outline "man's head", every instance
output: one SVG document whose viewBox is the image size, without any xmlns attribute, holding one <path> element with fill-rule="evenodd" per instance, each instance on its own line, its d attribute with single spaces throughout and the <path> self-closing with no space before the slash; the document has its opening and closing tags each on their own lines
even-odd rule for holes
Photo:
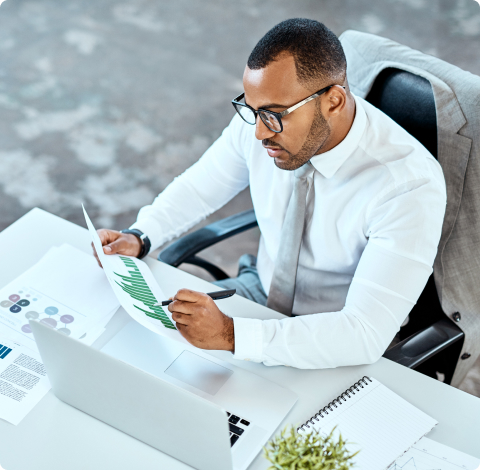
<svg viewBox="0 0 480 470">
<path fill-rule="evenodd" d="M 346 85 L 346 60 L 341 44 L 335 34 L 321 23 L 307 19 L 290 19 L 280 23 L 273 28 L 260 40 L 251 53 L 246 66 L 243 79 L 245 94 L 245 102 L 254 109 L 266 109 L 276 112 L 281 112 L 323 88 L 330 85 Z M 353 99 L 349 93 L 339 86 L 334 86 L 324 94 L 304 105 L 282 119 L 283 132 L 279 133 L 272 132 L 258 117 L 256 124 L 256 136 L 268 150 L 269 155 L 275 158 L 275 163 L 280 169 L 293 170 L 300 167 L 313 156 L 330 149 L 343 139 L 352 123 L 350 122 L 345 133 L 346 117 L 352 113 Z"/>
</svg>

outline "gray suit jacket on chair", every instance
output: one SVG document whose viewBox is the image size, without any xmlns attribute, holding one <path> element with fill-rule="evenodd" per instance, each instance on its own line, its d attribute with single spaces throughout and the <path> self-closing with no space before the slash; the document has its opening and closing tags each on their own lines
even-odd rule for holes
<svg viewBox="0 0 480 470">
<path fill-rule="evenodd" d="M 386 68 L 397 68 L 423 77 L 431 83 L 435 99 L 438 134 L 438 160 L 444 171 L 447 189 L 447 207 L 437 255 L 434 265 L 434 278 L 442 307 L 446 315 L 451 319 L 453 313 L 460 312 L 461 320 L 457 325 L 465 332 L 465 341 L 461 355 L 466 359 L 459 359 L 452 382 L 457 387 L 480 354 L 480 78 L 455 66 L 387 39 L 370 34 L 347 30 L 340 37 L 347 59 L 347 76 L 352 93 L 365 98 L 379 73 Z"/>
</svg>

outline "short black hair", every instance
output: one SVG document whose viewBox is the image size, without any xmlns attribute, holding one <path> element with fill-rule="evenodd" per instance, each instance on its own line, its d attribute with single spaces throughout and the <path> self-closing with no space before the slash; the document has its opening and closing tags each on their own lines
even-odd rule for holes
<svg viewBox="0 0 480 470">
<path fill-rule="evenodd" d="M 325 85 L 337 83 L 342 84 L 346 75 L 346 58 L 341 43 L 336 35 L 322 23 L 314 20 L 302 18 L 293 18 L 281 22 L 268 31 L 259 41 L 248 58 L 247 66 L 253 70 L 264 68 L 278 57 L 282 53 L 290 53 L 295 61 L 297 76 L 300 83 L 309 85 L 329 81 Z"/>
</svg>

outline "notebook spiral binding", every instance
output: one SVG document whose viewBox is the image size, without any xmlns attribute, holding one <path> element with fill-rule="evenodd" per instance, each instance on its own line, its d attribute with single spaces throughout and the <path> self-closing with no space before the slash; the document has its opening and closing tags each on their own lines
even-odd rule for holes
<svg viewBox="0 0 480 470">
<path fill-rule="evenodd" d="M 354 384 L 344 392 L 319 411 L 303 424 L 297 428 L 297 432 L 301 431 L 305 431 L 305 428 L 310 428 L 309 423 L 313 425 L 315 424 L 313 420 L 320 421 L 319 417 L 322 418 L 330 412 L 334 411 L 334 408 L 337 408 L 347 401 L 347 398 L 351 398 L 350 394 L 355 395 L 355 392 L 360 392 L 360 389 L 362 389 L 369 385 L 372 381 L 370 377 L 365 376 Z"/>
</svg>

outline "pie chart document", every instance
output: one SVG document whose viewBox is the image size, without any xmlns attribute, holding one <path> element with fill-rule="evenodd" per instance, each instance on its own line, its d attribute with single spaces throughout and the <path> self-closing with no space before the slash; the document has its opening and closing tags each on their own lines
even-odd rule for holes
<svg viewBox="0 0 480 470">
<path fill-rule="evenodd" d="M 480 459 L 476 458 L 432 440 L 425 437 L 420 440 L 392 465 L 388 470 L 480 470 Z"/>
<path fill-rule="evenodd" d="M 29 320 L 35 320 L 63 334 L 90 344 L 91 333 L 98 330 L 102 331 L 103 327 L 116 311 L 120 305 L 105 276 L 92 254 L 88 254 L 69 245 L 65 244 L 58 247 L 52 247 L 36 264 L 6 285 L 0 291 L 0 334 L 27 347 L 33 351 L 38 352 L 33 334 L 29 324 Z"/>
</svg>

